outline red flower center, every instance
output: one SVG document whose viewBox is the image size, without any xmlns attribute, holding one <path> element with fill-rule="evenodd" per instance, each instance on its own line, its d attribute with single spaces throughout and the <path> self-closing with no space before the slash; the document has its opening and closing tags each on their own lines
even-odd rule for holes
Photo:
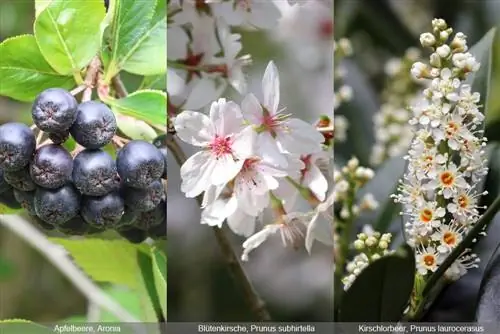
<svg viewBox="0 0 500 334">
<path fill-rule="evenodd" d="M 214 155 L 218 158 L 223 155 L 227 154 L 231 154 L 232 152 L 231 144 L 232 144 L 230 137 L 222 137 L 216 136 L 212 142 L 209 147 Z"/>
</svg>

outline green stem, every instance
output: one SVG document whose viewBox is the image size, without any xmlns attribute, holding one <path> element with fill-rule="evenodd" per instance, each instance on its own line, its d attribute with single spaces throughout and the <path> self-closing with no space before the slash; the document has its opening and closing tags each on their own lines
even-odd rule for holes
<svg viewBox="0 0 500 334">
<path fill-rule="evenodd" d="M 500 196 L 498 196 L 492 204 L 478 221 L 476 224 L 463 240 L 450 254 L 438 268 L 429 278 L 426 284 L 423 292 L 423 296 L 426 296 L 431 290 L 436 282 L 443 276 L 445 272 L 466 249 L 471 247 L 474 239 L 478 236 L 493 218 L 500 209 Z"/>
</svg>

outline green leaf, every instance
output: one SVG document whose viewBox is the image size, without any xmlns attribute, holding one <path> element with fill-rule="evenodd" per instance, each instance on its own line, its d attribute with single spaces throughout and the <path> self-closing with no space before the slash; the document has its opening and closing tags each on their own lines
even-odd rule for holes
<svg viewBox="0 0 500 334">
<path fill-rule="evenodd" d="M 145 319 L 141 305 L 141 297 L 137 291 L 126 288 L 119 286 L 113 285 L 104 289 L 108 296 L 115 300 L 117 302 L 125 309 L 130 313 L 136 317 L 141 320 Z M 119 322 L 122 321 L 108 311 L 102 310 L 99 322 Z"/>
<path fill-rule="evenodd" d="M 158 294 L 163 313 L 165 318 L 167 317 L 167 259 L 165 254 L 160 250 L 156 248 L 152 248 L 153 270 L 154 278 L 157 294 Z"/>
<path fill-rule="evenodd" d="M 122 69 L 128 72 L 140 75 L 154 75 L 166 73 L 167 44 L 167 38 L 166 1 L 158 0 L 154 16 L 151 21 L 150 27 L 134 47 L 124 56 Z"/>
<path fill-rule="evenodd" d="M 156 321 L 156 314 L 154 306 L 154 300 L 151 300 L 148 291 L 150 284 L 143 274 L 143 263 L 137 259 L 149 258 L 151 264 L 150 252 L 149 248 L 146 244 L 136 245 L 123 240 L 109 240 L 95 239 L 75 240 L 56 238 L 51 238 L 51 241 L 61 245 L 69 252 L 76 263 L 79 266 L 96 282 L 107 282 L 125 286 L 135 291 L 141 296 L 140 305 L 144 312 L 142 320 L 146 322 Z"/>
<path fill-rule="evenodd" d="M 111 99 L 104 101 L 111 106 L 114 112 L 119 113 L 137 118 L 147 122 L 150 124 L 165 126 L 166 122 L 166 93 L 161 91 L 153 90 L 139 90 L 121 99 Z"/>
<path fill-rule="evenodd" d="M 385 256 L 380 259 L 375 261 L 363 270 L 351 286 L 345 293 L 341 301 L 339 319 L 340 322 L 396 322 L 400 320 L 410 298 L 414 283 L 415 273 L 415 260 L 412 249 L 409 245 L 404 245 L 393 254 Z"/>
<path fill-rule="evenodd" d="M 8 279 L 8 278 L 12 277 L 13 274 L 15 270 L 14 265 L 9 261 L 1 257 L 0 258 L 0 281 Z"/>
<path fill-rule="evenodd" d="M 76 142 L 71 135 L 63 144 L 62 146 L 69 152 L 72 152 L 76 147 Z"/>
<path fill-rule="evenodd" d="M 154 310 L 156 314 L 156 317 L 145 321 L 154 321 L 165 320 L 162 308 L 162 299 L 166 299 L 166 295 L 161 296 L 156 289 L 155 280 L 153 260 L 151 256 L 151 250 L 149 253 L 139 252 L 137 254 L 137 262 L 141 270 L 141 279 L 144 283 L 142 293 L 146 296 L 150 296 L 147 298 L 147 302 L 151 303 Z"/>
<path fill-rule="evenodd" d="M 59 87 L 67 89 L 74 87 L 74 81 L 72 77 L 68 76 L 63 76 L 54 71 L 44 58 L 40 51 L 33 35 L 22 35 L 3 41 L 0 45 L 0 95 L 7 96 L 20 101 L 33 101 L 39 93 L 48 88 L 55 87 Z"/>
<path fill-rule="evenodd" d="M 9 207 L 2 203 L 0 203 L 0 215 L 3 215 L 16 214 L 22 211 L 22 209 L 14 209 Z"/>
<path fill-rule="evenodd" d="M 116 118 L 119 129 L 127 136 L 132 139 L 143 140 L 151 142 L 157 137 L 156 131 L 144 121 L 136 120 L 135 118 L 119 114 L 118 114 Z"/>
<path fill-rule="evenodd" d="M 96 239 L 74 240 L 68 239 L 52 238 L 51 241 L 61 245 L 70 253 L 76 263 L 94 280 L 98 282 L 108 282 L 127 286 L 133 289 L 137 289 L 140 283 L 137 279 L 137 273 L 140 271 L 136 261 L 136 253 L 142 251 L 148 251 L 141 245 L 135 245 L 123 240 L 106 240 Z"/>
<path fill-rule="evenodd" d="M 36 18 L 34 26 L 35 36 L 41 51 L 45 58 L 49 63 L 58 73 L 67 75 L 72 74 L 74 75 L 79 74 L 80 70 L 86 66 L 97 53 L 100 48 L 101 42 L 101 34 L 100 27 L 105 15 L 105 9 L 101 1 L 61 0 L 53 0 L 47 8 Z"/>
<path fill-rule="evenodd" d="M 141 84 L 139 89 L 151 89 L 162 90 L 166 90 L 166 74 L 161 74 L 163 75 L 145 76 Z"/>
<path fill-rule="evenodd" d="M 0 334 L 18 334 L 20 333 L 25 334 L 44 334 L 53 333 L 52 328 L 49 328 L 28 320 L 22 319 L 5 319 L 0 321 Z"/>
<path fill-rule="evenodd" d="M 35 0 L 35 14 L 37 18 L 41 12 L 49 5 L 52 0 Z"/>
<path fill-rule="evenodd" d="M 114 15 L 113 22 L 111 26 L 110 60 L 105 72 L 104 81 L 109 82 L 119 72 L 124 65 L 138 49 L 145 40 L 150 36 L 152 27 L 154 27 L 154 19 L 157 19 L 156 10 L 156 4 L 161 1 L 154 0 L 154 7 L 150 2 L 146 2 L 131 0 L 116 0 L 114 10 Z M 150 53 L 148 59 L 155 56 Z M 162 61 L 165 62 L 165 57 Z"/>
<path fill-rule="evenodd" d="M 101 149 L 111 155 L 112 158 L 115 159 L 116 159 L 117 151 L 114 145 L 110 143 L 106 145 Z"/>
<path fill-rule="evenodd" d="M 492 53 L 493 43 L 495 36 L 496 28 L 493 28 L 480 39 L 475 45 L 471 47 L 469 51 L 481 65 L 479 70 L 470 74 L 467 78 L 466 83 L 472 85 L 472 92 L 480 92 L 480 100 L 479 104 L 484 106 L 483 112 L 486 117 L 486 125 L 495 120 L 488 112 L 487 107 L 488 96 L 489 97 L 492 66 Z"/>
</svg>

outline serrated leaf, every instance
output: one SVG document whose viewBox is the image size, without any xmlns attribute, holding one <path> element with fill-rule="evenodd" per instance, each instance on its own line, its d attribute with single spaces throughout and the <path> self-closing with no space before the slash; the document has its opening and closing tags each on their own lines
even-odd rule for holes
<svg viewBox="0 0 500 334">
<path fill-rule="evenodd" d="M 396 253 L 385 256 L 378 260 L 376 260 L 363 270 L 351 286 L 344 294 L 340 304 L 339 322 L 396 322 L 400 320 L 410 298 L 414 283 L 415 273 L 415 260 L 412 248 L 406 245 L 398 249 Z"/>
<path fill-rule="evenodd" d="M 167 318 L 167 259 L 165 254 L 160 250 L 156 248 L 152 248 L 152 254 L 151 254 L 153 261 L 153 271 L 156 289 L 162 309 L 165 318 Z"/>
<path fill-rule="evenodd" d="M 153 19 L 155 12 L 157 0 L 153 0 L 154 5 L 150 2 L 137 1 L 133 0 L 116 0 L 114 10 L 114 15 L 113 22 L 111 26 L 110 61 L 105 71 L 104 81 L 109 82 L 121 69 L 121 68 L 147 36 L 152 26 Z"/>
<path fill-rule="evenodd" d="M 165 60 L 167 57 L 167 40 L 166 1 L 158 0 L 156 6 L 155 13 L 151 21 L 150 28 L 144 34 L 138 42 L 123 58 L 123 62 L 122 69 L 128 72 L 140 75 L 154 75 L 166 73 L 167 64 Z"/>
<path fill-rule="evenodd" d="M 35 36 L 42 54 L 48 62 L 58 73 L 67 75 L 77 73 L 88 64 L 97 53 L 100 48 L 101 42 L 101 36 L 100 27 L 105 15 L 105 9 L 101 1 L 61 0 L 53 0 L 48 7 L 45 8 L 35 20 L 34 28 Z"/>
<path fill-rule="evenodd" d="M 107 282 L 124 285 L 134 289 L 139 288 L 140 283 L 137 279 L 137 274 L 140 270 L 137 264 L 136 257 L 138 252 L 148 252 L 147 247 L 146 248 L 141 245 L 135 245 L 123 240 L 108 240 L 94 239 L 76 240 L 53 238 L 50 240 L 61 245 L 69 252 L 76 263 L 94 280 L 98 282 Z"/>
<path fill-rule="evenodd" d="M 20 101 L 33 101 L 37 95 L 47 88 L 58 87 L 68 89 L 74 87 L 74 79 L 70 76 L 65 76 L 61 75 L 54 70 L 44 58 L 38 47 L 35 37 L 32 35 L 23 35 L 3 41 L 0 45 L 0 95 L 7 96 Z"/>
<path fill-rule="evenodd" d="M 166 93 L 154 90 L 141 90 L 133 93 L 122 99 L 110 99 L 106 101 L 112 108 L 114 112 L 130 116 L 144 121 L 150 124 L 154 124 L 162 126 L 166 125 Z"/>
<path fill-rule="evenodd" d="M 135 316 L 140 320 L 144 320 L 145 318 L 143 314 L 144 310 L 141 306 L 140 296 L 138 292 L 127 288 L 113 285 L 103 289 L 108 295 L 110 297 L 120 304 L 120 305 L 130 313 Z M 119 322 L 122 321 L 108 311 L 102 310 L 100 315 L 99 322 Z"/>
<path fill-rule="evenodd" d="M 49 5 L 52 0 L 35 0 L 35 13 L 36 17 Z"/>
<path fill-rule="evenodd" d="M 135 118 L 119 114 L 116 116 L 118 127 L 126 136 L 132 139 L 141 140 L 152 142 L 157 136 L 156 131 L 149 125 L 145 121 L 136 120 Z"/>
</svg>

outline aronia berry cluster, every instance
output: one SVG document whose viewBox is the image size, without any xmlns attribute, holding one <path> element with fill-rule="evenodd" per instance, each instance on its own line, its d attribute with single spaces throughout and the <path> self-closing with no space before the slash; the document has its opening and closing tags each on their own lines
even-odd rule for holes
<svg viewBox="0 0 500 334">
<path fill-rule="evenodd" d="M 148 237 L 159 238 L 166 236 L 166 191 L 161 178 L 166 179 L 166 159 L 165 136 L 160 136 L 151 143 L 140 140 L 129 141 L 119 150 L 115 159 L 102 148 L 112 141 L 117 131 L 117 121 L 112 111 L 103 103 L 96 101 L 87 101 L 79 104 L 69 92 L 59 88 L 51 88 L 42 92 L 36 99 L 32 107 L 32 116 L 35 126 L 50 139 L 38 144 L 33 129 L 21 123 L 7 123 L 0 126 L 0 201 L 11 208 L 23 207 L 45 230 L 55 229 L 70 235 L 81 235 L 101 232 L 107 229 L 114 229 L 131 242 L 141 242 Z M 70 152 L 63 145 L 71 136 L 78 145 L 76 151 Z"/>
</svg>

